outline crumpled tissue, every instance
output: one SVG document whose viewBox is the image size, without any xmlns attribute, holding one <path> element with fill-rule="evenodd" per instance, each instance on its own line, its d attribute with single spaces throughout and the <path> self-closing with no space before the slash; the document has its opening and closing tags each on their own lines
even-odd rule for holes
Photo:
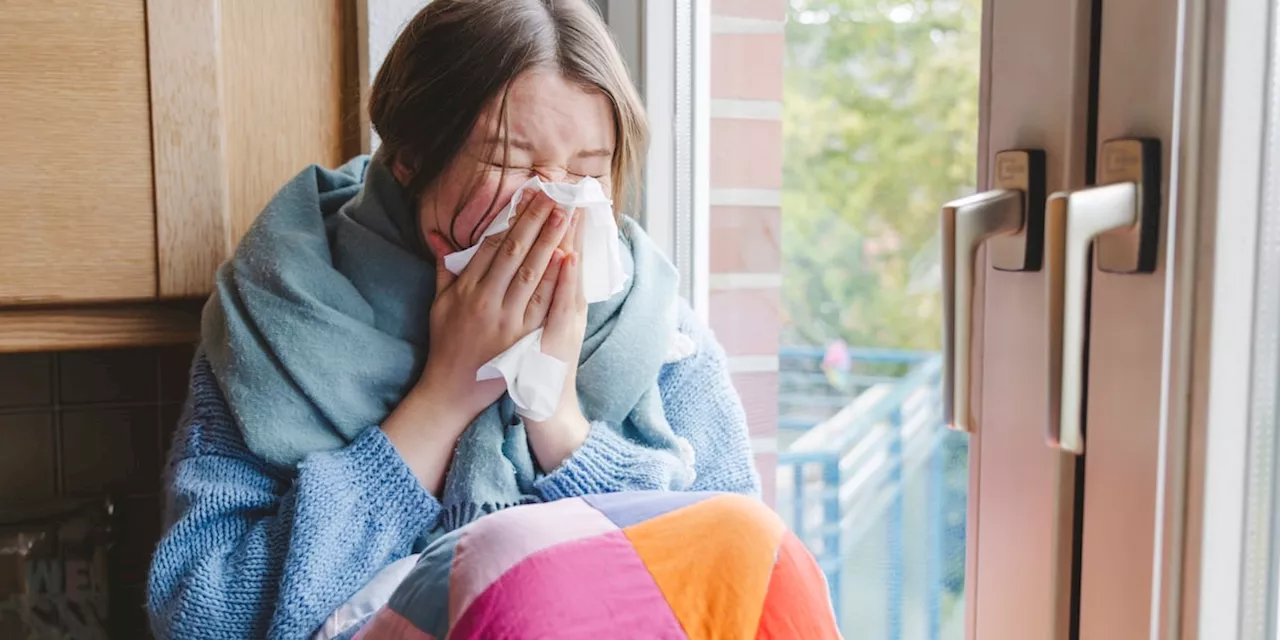
<svg viewBox="0 0 1280 640">
<path fill-rule="evenodd" d="M 598 181 L 589 177 L 575 184 L 542 181 L 535 176 L 517 190 L 512 200 L 497 216 L 484 232 L 481 239 L 507 230 L 513 222 L 520 203 L 528 190 L 539 189 L 557 202 L 577 211 L 575 215 L 580 217 L 578 233 L 583 236 L 581 262 L 584 294 L 588 303 L 604 301 L 622 291 L 627 279 L 621 258 L 622 247 L 611 201 Z M 558 408 L 569 365 L 541 351 L 542 328 L 540 327 L 488 362 L 477 371 L 477 381 L 503 378 L 519 415 L 534 421 L 547 420 Z M 479 243 L 472 247 L 443 257 L 445 267 L 454 274 L 460 274 L 479 248 Z"/>
</svg>

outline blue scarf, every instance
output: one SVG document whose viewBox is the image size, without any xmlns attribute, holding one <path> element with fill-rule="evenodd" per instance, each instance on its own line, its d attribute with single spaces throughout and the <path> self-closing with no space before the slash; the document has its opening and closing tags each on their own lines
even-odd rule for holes
<svg viewBox="0 0 1280 640">
<path fill-rule="evenodd" d="M 277 466 L 293 467 L 311 453 L 339 449 L 386 418 L 417 381 L 428 353 L 428 316 L 434 293 L 434 260 L 425 256 L 410 201 L 389 170 L 376 160 L 361 156 L 335 171 L 310 166 L 281 189 L 250 228 L 230 260 L 217 273 L 215 291 L 204 310 L 202 346 L 250 450 Z M 624 293 L 589 307 L 587 332 L 579 363 L 578 390 L 584 415 L 640 445 L 680 455 L 680 446 L 665 417 L 656 382 L 675 323 L 677 272 L 635 223 L 628 221 L 621 227 L 631 274 Z M 531 454 L 523 426 L 506 395 L 476 418 L 459 440 L 442 496 L 444 530 L 453 530 L 489 512 L 538 500 L 532 486 L 542 473 Z"/>
</svg>

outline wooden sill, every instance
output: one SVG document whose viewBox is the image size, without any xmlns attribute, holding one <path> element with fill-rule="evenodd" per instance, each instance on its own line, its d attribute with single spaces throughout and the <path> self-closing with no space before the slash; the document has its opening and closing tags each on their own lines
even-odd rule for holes
<svg viewBox="0 0 1280 640">
<path fill-rule="evenodd" d="M 201 302 L 195 301 L 174 302 L 127 305 L 44 308 L 0 308 L 0 353 L 40 351 L 98 349 L 194 344 L 199 340 Z"/>
</svg>

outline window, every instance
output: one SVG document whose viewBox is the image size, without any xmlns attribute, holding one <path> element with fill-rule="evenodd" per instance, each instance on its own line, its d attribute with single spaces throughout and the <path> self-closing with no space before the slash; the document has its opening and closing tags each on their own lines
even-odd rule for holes
<svg viewBox="0 0 1280 640">
<path fill-rule="evenodd" d="M 650 158 L 650 186 L 670 171 L 672 208 L 649 207 L 649 224 L 671 229 L 673 256 L 729 355 L 733 379 L 746 404 L 757 461 L 765 480 L 765 496 L 817 556 L 829 581 L 843 631 L 849 638 L 962 638 L 968 456 L 966 438 L 948 431 L 941 421 L 939 348 L 941 327 L 936 213 L 941 203 L 973 191 L 976 175 L 981 1 L 883 2 L 872 0 L 718 0 L 647 11 L 644 78 L 662 154 Z M 681 118 L 691 118 L 694 131 L 681 131 Z M 680 220 L 681 206 L 689 206 L 691 220 Z"/>
</svg>

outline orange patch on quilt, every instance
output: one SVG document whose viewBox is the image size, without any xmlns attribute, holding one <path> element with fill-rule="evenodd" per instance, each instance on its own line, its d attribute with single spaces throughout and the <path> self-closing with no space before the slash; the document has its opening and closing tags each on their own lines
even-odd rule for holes
<svg viewBox="0 0 1280 640">
<path fill-rule="evenodd" d="M 756 636 L 757 640 L 790 640 L 800 638 L 811 640 L 839 639 L 840 635 L 830 603 L 824 575 L 814 559 L 798 538 L 788 531 L 782 541 L 776 565 L 773 572 Z"/>
<path fill-rule="evenodd" d="M 698 502 L 623 530 L 643 561 L 690 640 L 721 638 L 751 638 L 756 634 L 785 526 L 769 508 L 756 500 L 742 496 L 724 495 Z"/>
</svg>

